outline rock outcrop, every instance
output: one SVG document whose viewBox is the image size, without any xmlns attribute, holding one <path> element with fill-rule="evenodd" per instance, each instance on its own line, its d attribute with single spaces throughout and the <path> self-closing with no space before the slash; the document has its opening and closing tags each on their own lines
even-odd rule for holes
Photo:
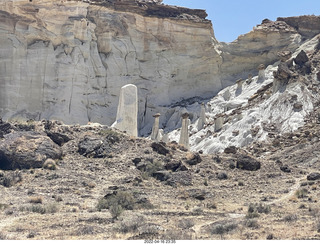
<svg viewBox="0 0 320 244">
<path fill-rule="evenodd" d="M 54 159 L 58 159 L 62 156 L 62 152 L 60 148 L 48 137 L 35 132 L 15 132 L 4 136 L 4 139 L 0 141 L 0 169 L 22 169 L 37 168 L 42 167 L 43 163 L 49 158 Z"/>
</svg>

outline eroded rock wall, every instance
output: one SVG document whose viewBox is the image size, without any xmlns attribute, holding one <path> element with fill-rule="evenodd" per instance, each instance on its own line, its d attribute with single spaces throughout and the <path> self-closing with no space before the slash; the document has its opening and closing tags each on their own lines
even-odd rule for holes
<svg viewBox="0 0 320 244">
<path fill-rule="evenodd" d="M 159 105 L 167 105 L 185 98 L 196 96 L 214 96 L 222 87 L 219 75 L 220 56 L 214 47 L 217 42 L 214 37 L 211 23 L 207 20 L 199 21 L 199 15 L 194 21 L 189 19 L 156 17 L 154 13 L 150 16 L 126 11 L 118 11 L 113 7 L 79 1 L 55 1 L 43 0 L 23 1 L 16 0 L 0 2 L 0 116 L 6 119 L 17 117 L 25 117 L 35 119 L 58 119 L 68 123 L 77 123 L 84 124 L 90 121 L 111 125 L 115 120 L 119 93 L 122 86 L 131 83 L 138 86 L 140 129 L 147 123 L 147 110 L 151 110 Z"/>
</svg>

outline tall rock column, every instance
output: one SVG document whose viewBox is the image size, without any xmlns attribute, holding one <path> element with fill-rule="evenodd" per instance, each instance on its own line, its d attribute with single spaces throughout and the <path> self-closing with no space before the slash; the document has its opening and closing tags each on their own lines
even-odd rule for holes
<svg viewBox="0 0 320 244">
<path fill-rule="evenodd" d="M 151 140 L 160 141 L 161 139 L 159 128 L 159 123 L 160 113 L 158 113 L 152 116 L 155 118 L 154 124 L 152 130 L 151 136 Z"/>
<path fill-rule="evenodd" d="M 201 104 L 201 109 L 200 116 L 198 122 L 198 131 L 199 131 L 204 128 L 204 126 L 206 122 L 205 107 L 204 103 Z"/>
<path fill-rule="evenodd" d="M 258 72 L 259 70 L 258 77 L 258 82 L 261 83 L 265 81 L 265 66 L 264 64 L 260 64 L 258 67 Z"/>
<path fill-rule="evenodd" d="M 137 137 L 138 135 L 138 127 L 137 123 L 138 109 L 138 101 L 137 88 L 134 84 L 129 84 L 122 87 L 120 93 L 119 101 L 116 120 L 112 126 L 122 131 L 125 131 L 129 135 Z"/>
<path fill-rule="evenodd" d="M 190 148 L 189 143 L 189 133 L 188 128 L 189 122 L 188 124 L 189 113 L 186 113 L 182 114 L 182 125 L 180 137 L 179 144 L 182 145 L 188 149 Z"/>
<path fill-rule="evenodd" d="M 222 116 L 221 114 L 219 115 L 215 118 L 215 127 L 214 131 L 217 132 L 221 130 L 223 126 L 224 120 L 223 114 Z"/>
</svg>

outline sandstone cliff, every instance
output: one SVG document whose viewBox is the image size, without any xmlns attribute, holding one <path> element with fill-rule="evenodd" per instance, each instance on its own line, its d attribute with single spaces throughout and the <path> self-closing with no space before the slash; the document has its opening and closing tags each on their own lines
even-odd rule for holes
<svg viewBox="0 0 320 244">
<path fill-rule="evenodd" d="M 292 51 L 319 32 L 319 18 L 315 16 L 306 16 L 287 18 L 279 18 L 276 22 L 265 20 L 248 34 L 240 36 L 234 43 L 220 43 L 215 39 L 211 22 L 206 19 L 207 13 L 203 10 L 194 10 L 164 5 L 159 0 L 99 0 L 93 1 L 7 0 L 0 3 L 0 116 L 5 119 L 17 118 L 40 119 L 57 119 L 69 123 L 85 124 L 90 121 L 110 125 L 115 121 L 120 88 L 124 85 L 131 83 L 138 87 L 139 103 L 139 127 L 141 135 L 150 133 L 153 121 L 152 115 L 159 111 L 162 115 L 160 122 L 161 126 L 176 127 L 179 123 L 181 109 L 169 106 L 185 99 L 196 97 L 211 98 L 224 88 L 234 83 L 239 77 L 246 78 L 249 73 L 256 74 L 259 63 L 269 65 L 277 61 L 277 52 L 284 50 Z"/>
<path fill-rule="evenodd" d="M 170 7 L 156 3 L 147 3 L 131 1 L 97 1 L 93 3 L 78 1 L 62 1 L 40 0 L 27 1 L 13 0 L 0 3 L 0 75 L 0 115 L 5 119 L 16 117 L 25 117 L 35 119 L 49 118 L 62 120 L 66 123 L 78 123 L 83 124 L 92 121 L 110 125 L 115 119 L 119 93 L 122 86 L 129 83 L 137 85 L 139 89 L 139 109 L 140 127 L 144 126 L 147 110 L 159 105 L 167 105 L 187 97 L 200 96 L 211 96 L 218 92 L 222 87 L 218 73 L 221 59 L 214 47 L 217 42 L 214 37 L 211 23 L 205 19 L 206 13 L 201 10 L 187 10 L 183 8 Z"/>
</svg>

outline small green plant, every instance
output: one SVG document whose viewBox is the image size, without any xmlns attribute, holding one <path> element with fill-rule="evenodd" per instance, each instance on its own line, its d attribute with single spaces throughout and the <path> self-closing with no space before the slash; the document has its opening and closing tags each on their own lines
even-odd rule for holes
<svg viewBox="0 0 320 244">
<path fill-rule="evenodd" d="M 122 233 L 136 232 L 140 226 L 144 225 L 145 223 L 145 218 L 143 215 L 137 214 L 132 214 L 134 215 L 129 215 L 121 219 L 119 224 L 116 226 L 116 230 L 117 230 Z"/>
<path fill-rule="evenodd" d="M 118 219 L 118 217 L 122 214 L 123 210 L 124 209 L 120 206 L 122 205 L 118 205 L 114 204 L 109 207 L 109 211 L 113 219 Z"/>
<path fill-rule="evenodd" d="M 237 224 L 233 223 L 228 223 L 224 224 L 220 223 L 222 224 L 217 224 L 211 227 L 210 229 L 210 233 L 213 234 L 220 235 L 222 240 L 224 234 L 231 232 L 231 231 L 236 229 L 238 226 Z"/>
<path fill-rule="evenodd" d="M 305 188 L 300 188 L 302 189 L 298 189 L 295 193 L 296 197 L 299 198 L 306 198 L 308 194 L 308 190 Z"/>
<path fill-rule="evenodd" d="M 0 203 L 0 211 L 5 210 L 7 208 L 9 207 L 7 206 L 9 205 Z"/>
<path fill-rule="evenodd" d="M 282 219 L 286 222 L 292 222 L 297 221 L 298 217 L 296 214 L 290 214 L 288 215 L 287 215 Z"/>
<path fill-rule="evenodd" d="M 4 233 L 0 232 L 0 240 L 7 240 L 7 237 Z"/>
<path fill-rule="evenodd" d="M 48 158 L 50 159 L 48 159 L 44 162 L 43 167 L 45 169 L 52 170 L 56 170 L 57 168 L 56 162 L 52 159 Z"/>
<path fill-rule="evenodd" d="M 1 178 L 0 176 L 0 185 L 3 185 L 5 187 L 9 187 L 13 186 L 18 183 L 22 181 L 22 176 L 21 172 L 17 171 L 13 171 L 15 172 L 9 172 L 5 174 L 2 174 Z"/>
<path fill-rule="evenodd" d="M 105 137 L 108 141 L 112 143 L 116 143 L 119 142 L 122 136 L 121 134 L 115 131 L 110 129 L 105 129 L 107 130 L 102 130 L 98 133 L 101 135 Z"/>
<path fill-rule="evenodd" d="M 250 203 L 248 209 L 248 211 L 246 217 L 247 219 L 256 218 L 260 216 L 258 215 L 262 213 L 267 214 L 271 212 L 271 207 L 269 205 L 261 204 L 263 203 L 256 204 Z"/>
<path fill-rule="evenodd" d="M 45 206 L 41 205 L 32 205 L 20 207 L 20 211 L 26 211 L 30 212 L 43 214 L 48 213 L 54 213 L 58 212 L 58 208 L 57 204 L 53 203 Z"/>
<path fill-rule="evenodd" d="M 149 165 L 148 163 L 145 170 L 149 176 L 154 176 L 152 175 L 158 171 L 163 170 L 163 163 L 159 161 L 152 161 L 154 162 L 150 162 Z"/>
<path fill-rule="evenodd" d="M 178 227 L 182 229 L 188 229 L 192 228 L 195 224 L 193 219 L 181 219 L 178 224 Z"/>
<path fill-rule="evenodd" d="M 256 220 L 250 219 L 245 222 L 245 226 L 253 229 L 258 229 L 259 227 L 258 221 Z"/>
<path fill-rule="evenodd" d="M 131 192 L 125 191 L 119 191 L 117 193 L 106 198 L 102 198 L 98 201 L 97 208 L 100 212 L 103 209 L 108 209 L 112 206 L 121 206 L 122 209 L 129 210 L 133 210 L 135 206 L 135 201 L 133 196 Z"/>
</svg>

